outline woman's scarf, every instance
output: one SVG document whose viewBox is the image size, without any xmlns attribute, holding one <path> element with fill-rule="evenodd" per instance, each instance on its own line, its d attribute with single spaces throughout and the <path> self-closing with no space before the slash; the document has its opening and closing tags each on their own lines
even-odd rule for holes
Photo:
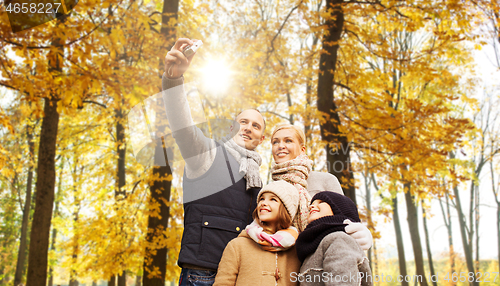
<svg viewBox="0 0 500 286">
<path fill-rule="evenodd" d="M 277 164 L 273 162 L 272 167 L 272 180 L 284 180 L 294 185 L 299 190 L 299 202 L 297 215 L 293 219 L 292 224 L 298 228 L 299 232 L 303 231 L 307 225 L 307 219 L 309 211 L 309 205 L 311 200 L 311 196 L 307 190 L 307 180 L 312 167 L 313 162 L 309 159 L 307 155 L 303 154 L 298 156 L 294 159 L 281 163 Z"/>
<path fill-rule="evenodd" d="M 298 237 L 296 243 L 296 247 L 297 253 L 299 260 L 303 263 L 306 257 L 315 252 L 320 243 L 324 237 L 331 233 L 339 231 L 345 231 L 345 227 L 347 224 L 342 223 L 346 219 L 350 219 L 346 216 L 342 215 L 334 215 L 332 216 L 327 216 L 319 218 L 311 222 L 306 228 Z"/>
<path fill-rule="evenodd" d="M 287 229 L 280 230 L 273 234 L 269 234 L 265 232 L 261 226 L 254 220 L 250 225 L 247 225 L 246 230 L 247 234 L 257 243 L 264 247 L 262 248 L 269 251 L 281 251 L 286 250 L 294 245 L 298 235 L 298 232 L 296 228 L 292 226 Z"/>
<path fill-rule="evenodd" d="M 261 158 L 257 151 L 247 149 L 238 145 L 233 139 L 231 139 L 224 143 L 226 149 L 236 160 L 240 164 L 239 170 L 239 174 L 245 177 L 246 181 L 246 188 L 247 190 L 254 187 L 262 188 L 262 181 L 260 175 L 259 168 L 262 162 Z"/>
</svg>

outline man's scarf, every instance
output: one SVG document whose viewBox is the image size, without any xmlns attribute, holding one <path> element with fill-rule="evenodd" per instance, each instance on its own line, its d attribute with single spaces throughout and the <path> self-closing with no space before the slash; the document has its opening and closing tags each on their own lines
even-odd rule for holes
<svg viewBox="0 0 500 286">
<path fill-rule="evenodd" d="M 256 151 L 247 149 L 238 145 L 232 138 L 225 143 L 225 147 L 228 152 L 234 157 L 239 164 L 239 174 L 245 177 L 246 181 L 246 188 L 247 190 L 254 187 L 262 187 L 262 181 L 260 175 L 259 168 L 262 162 L 260 155 Z"/>
</svg>

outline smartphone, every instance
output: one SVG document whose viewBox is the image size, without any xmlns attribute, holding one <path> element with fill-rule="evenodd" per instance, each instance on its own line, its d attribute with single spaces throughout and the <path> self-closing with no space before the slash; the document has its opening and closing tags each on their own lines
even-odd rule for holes
<svg viewBox="0 0 500 286">
<path fill-rule="evenodd" d="M 197 41 L 193 43 L 195 44 L 191 45 L 190 45 L 185 48 L 184 47 L 183 54 L 187 57 L 188 57 L 194 54 L 197 50 L 198 49 L 203 45 L 203 42 L 200 40 Z"/>
</svg>

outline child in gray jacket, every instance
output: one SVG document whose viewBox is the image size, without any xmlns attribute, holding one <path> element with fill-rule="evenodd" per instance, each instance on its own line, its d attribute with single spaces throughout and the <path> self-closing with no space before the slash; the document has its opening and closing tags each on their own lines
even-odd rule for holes
<svg viewBox="0 0 500 286">
<path fill-rule="evenodd" d="M 301 285 L 372 285 L 372 278 L 368 260 L 363 251 L 352 237 L 346 234 L 344 220 L 348 219 L 354 222 L 360 222 L 356 205 L 347 197 L 334 192 L 324 191 L 315 195 L 311 201 L 307 227 L 299 236 L 296 242 L 297 255 L 302 264 L 299 274 L 291 277 L 292 281 L 297 280 Z"/>
</svg>

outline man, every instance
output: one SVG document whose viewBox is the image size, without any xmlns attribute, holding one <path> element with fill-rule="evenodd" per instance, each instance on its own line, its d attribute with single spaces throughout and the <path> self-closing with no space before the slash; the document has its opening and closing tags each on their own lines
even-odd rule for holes
<svg viewBox="0 0 500 286">
<path fill-rule="evenodd" d="M 252 220 L 252 213 L 256 206 L 256 197 L 262 185 L 259 170 L 261 159 L 255 148 L 264 141 L 265 121 L 259 111 L 252 109 L 243 110 L 236 118 L 237 125 L 233 124 L 234 137 L 223 144 L 206 137 L 194 124 L 183 88 L 183 74 L 188 68 L 195 54 L 187 57 L 181 52 L 186 46 L 194 44 L 191 39 L 180 38 L 165 57 L 165 71 L 162 80 L 164 102 L 172 134 L 186 163 L 183 181 L 184 217 L 184 230 L 178 264 L 182 269 L 179 285 L 213 285 L 218 265 L 225 247 L 229 241 L 237 236 Z"/>
</svg>

